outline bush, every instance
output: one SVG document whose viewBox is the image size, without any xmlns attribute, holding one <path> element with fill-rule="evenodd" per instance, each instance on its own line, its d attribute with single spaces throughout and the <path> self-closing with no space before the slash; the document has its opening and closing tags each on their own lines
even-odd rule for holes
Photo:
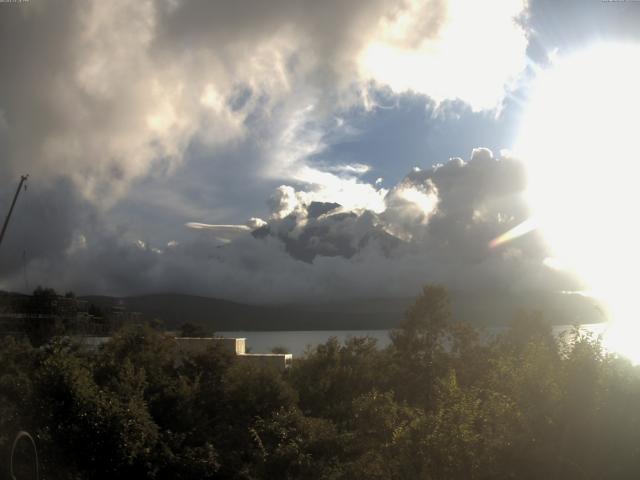
<svg viewBox="0 0 640 480">
<path fill-rule="evenodd" d="M 341 344 L 334 338 L 308 352 L 288 373 L 254 368 L 217 349 L 176 360 L 173 339 L 145 326 L 121 331 L 95 355 L 89 355 L 60 340 L 38 349 L 10 338 L 0 339 L 0 447 L 6 453 L 17 430 L 28 429 L 35 437 L 41 454 L 43 478 L 57 478 L 256 479 L 343 479 L 634 478 L 640 474 L 640 370 L 604 350 L 597 339 L 577 331 L 569 343 L 559 344 L 539 314 L 523 314 L 502 336 L 482 343 L 473 327 L 450 323 L 446 290 L 427 286 L 392 337 L 392 345 L 381 351 L 372 338 L 352 338 Z"/>
</svg>

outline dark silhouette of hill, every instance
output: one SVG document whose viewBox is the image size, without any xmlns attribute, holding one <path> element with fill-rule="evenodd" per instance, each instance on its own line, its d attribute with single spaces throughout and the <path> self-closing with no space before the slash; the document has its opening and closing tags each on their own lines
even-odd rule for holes
<svg viewBox="0 0 640 480">
<path fill-rule="evenodd" d="M 402 317 L 394 312 L 383 311 L 376 313 L 342 310 L 332 312 L 303 305 L 257 305 L 243 304 L 227 300 L 180 294 L 154 294 L 132 297 L 119 298 L 104 296 L 86 296 L 82 298 L 104 309 L 119 305 L 130 311 L 140 312 L 146 321 L 161 320 L 167 328 L 177 328 L 184 323 L 189 322 L 203 326 L 210 330 L 218 331 L 233 330 L 335 330 L 358 329 L 379 329 L 392 328 Z"/>
<path fill-rule="evenodd" d="M 144 320 L 151 321 L 155 319 L 162 321 L 167 328 L 174 329 L 187 322 L 200 325 L 211 331 L 256 330 L 368 330 L 393 328 L 401 321 L 407 308 L 412 302 L 413 298 L 380 298 L 278 305 L 254 305 L 213 298 L 180 294 L 154 294 L 131 297 L 86 296 L 82 297 L 103 309 L 120 305 L 127 310 L 142 313 Z M 552 324 L 574 324 L 597 323 L 606 320 L 605 309 L 593 299 L 581 295 L 539 292 L 512 293 L 498 292 L 453 292 L 451 298 L 454 319 L 466 321 L 478 325 L 505 325 L 520 311 L 540 311 Z"/>
</svg>

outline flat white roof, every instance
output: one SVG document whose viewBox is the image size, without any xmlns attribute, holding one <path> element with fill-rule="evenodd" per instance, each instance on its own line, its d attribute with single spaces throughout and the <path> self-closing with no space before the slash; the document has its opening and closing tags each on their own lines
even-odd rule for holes
<svg viewBox="0 0 640 480">
<path fill-rule="evenodd" d="M 176 336 L 175 339 L 204 340 L 246 340 L 246 337 L 184 337 Z"/>
</svg>

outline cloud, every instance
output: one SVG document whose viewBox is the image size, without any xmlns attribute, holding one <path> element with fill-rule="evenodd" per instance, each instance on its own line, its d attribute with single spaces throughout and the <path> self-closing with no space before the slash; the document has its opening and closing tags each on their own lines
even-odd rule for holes
<svg viewBox="0 0 640 480">
<path fill-rule="evenodd" d="M 22 289 L 24 274 L 38 282 L 93 293 L 133 293 L 176 290 L 237 298 L 273 299 L 406 292 L 429 279 L 467 286 L 494 278 L 497 285 L 527 284 L 529 267 L 545 280 L 546 270 L 538 265 L 539 245 L 523 238 L 514 246 L 532 257 L 487 250 L 487 242 L 525 217 L 525 207 L 517 199 L 521 172 L 510 159 L 494 160 L 488 151 L 477 150 L 468 162 L 457 160 L 413 173 L 388 188 L 366 176 L 379 174 L 367 158 L 319 162 L 339 138 L 348 138 L 354 130 L 344 119 L 352 111 L 375 112 L 379 91 L 410 91 L 431 96 L 430 108 L 446 115 L 447 99 L 459 99 L 475 110 L 499 105 L 508 82 L 521 69 L 527 37 L 515 18 L 525 10 L 523 2 L 507 1 L 480 7 L 451 0 L 263 1 L 212 2 L 200 1 L 64 1 L 49 3 L 35 1 L 4 7 L 0 19 L 0 149 L 2 178 L 31 172 L 32 184 L 15 217 L 3 249 L 2 286 Z M 252 235 L 232 217 L 267 187 L 277 187 L 260 219 L 247 222 Z M 386 57 L 375 50 L 398 53 L 399 63 L 382 67 Z M 402 156 L 401 146 L 389 146 L 389 163 Z M 5 203 L 14 185 L 0 192 Z M 183 228 L 188 221 L 208 228 Z M 444 52 L 452 68 L 442 68 Z M 506 60 L 496 69 L 494 58 Z"/>
<path fill-rule="evenodd" d="M 65 175 L 85 197 L 100 205 L 109 205 L 125 194 L 131 182 L 144 176 L 168 174 L 180 164 L 190 143 L 197 141 L 213 146 L 243 138 L 252 119 L 277 116 L 279 111 L 287 118 L 298 113 L 305 118 L 322 118 L 327 112 L 359 102 L 369 80 L 397 86 L 374 68 L 362 72 L 361 55 L 378 40 L 410 52 L 417 49 L 422 70 L 416 81 L 438 78 L 443 70 L 436 59 L 443 51 L 454 65 L 479 65 L 473 75 L 456 75 L 438 80 L 455 88 L 443 93 L 431 82 L 401 86 L 438 98 L 461 98 L 476 103 L 464 90 L 490 82 L 494 87 L 492 103 L 500 102 L 506 77 L 517 72 L 510 65 L 508 73 L 486 63 L 480 68 L 483 59 L 504 57 L 501 45 L 517 51 L 525 37 L 522 31 L 516 43 L 513 18 L 524 6 L 517 2 L 497 2 L 493 8 L 461 7 L 457 1 L 424 0 L 328 2 L 280 0 L 268 3 L 246 0 L 232 3 L 195 1 L 77 2 L 70 0 L 56 3 L 34 2 L 2 10 L 0 64 L 4 73 L 0 100 L 3 154 L 12 173 L 26 169 L 39 173 L 34 182 Z M 453 51 L 449 32 L 473 37 L 479 28 L 485 33 Z M 285 166 L 311 153 L 303 148 L 287 152 L 288 160 L 279 159 Z M 468 48 L 480 42 L 486 49 L 481 58 Z M 405 68 L 391 70 L 408 78 L 417 77 Z M 484 79 L 484 71 L 493 71 L 491 79 Z M 481 43 L 491 37 L 491 45 Z"/>
<path fill-rule="evenodd" d="M 124 231 L 112 231 L 98 223 L 84 231 L 78 231 L 73 248 L 63 256 L 30 263 L 27 272 L 45 282 L 84 292 L 123 294 L 174 291 L 261 302 L 319 300 L 333 298 L 411 296 L 426 282 L 441 282 L 456 290 L 550 291 L 579 290 L 581 285 L 569 274 L 549 264 L 549 251 L 535 232 L 496 248 L 490 248 L 489 241 L 528 218 L 529 212 L 523 199 L 524 171 L 521 162 L 507 156 L 495 158 L 488 149 L 475 149 L 469 160 L 453 159 L 429 169 L 412 171 L 386 194 L 384 210 L 346 209 L 339 204 L 309 200 L 303 192 L 287 186 L 277 188 L 271 203 L 273 211 L 267 221 L 253 218 L 245 225 L 207 225 L 192 230 L 189 240 L 162 245 L 130 236 Z M 432 199 L 426 211 L 421 196 L 403 195 L 409 189 Z M 212 237 L 234 232 L 223 245 Z M 20 284 L 19 269 L 9 281 Z"/>
<path fill-rule="evenodd" d="M 153 37 L 152 6 L 145 1 L 134 4 L 93 2 L 84 6 L 71 2 L 54 4 L 34 2 L 23 7 L 3 9 L 0 60 L 5 75 L 0 96 L 0 104 L 4 110 L 7 126 L 1 141 L 8 171 L 15 174 L 18 169 L 31 171 L 33 182 L 47 184 L 62 177 L 71 179 L 75 188 L 97 204 L 110 204 L 125 192 L 131 180 L 149 173 L 151 168 L 169 169 L 179 157 L 195 127 L 193 119 L 179 111 L 188 107 L 166 68 L 160 71 L 146 52 Z"/>
<path fill-rule="evenodd" d="M 408 8 L 390 21 L 385 21 L 358 58 L 361 75 L 368 76 L 378 83 L 389 86 L 396 91 L 413 91 L 427 94 L 438 102 L 448 99 L 461 99 L 477 110 L 496 108 L 504 96 L 505 86 L 509 81 L 513 82 L 526 66 L 527 33 L 521 22 L 527 3 L 521 0 L 502 0 L 478 2 L 463 0 L 450 0 L 440 4 L 443 8 L 442 15 L 437 17 L 431 15 L 434 3 L 410 2 Z M 415 32 L 422 32 L 420 21 L 432 35 L 419 35 L 414 37 Z"/>
<path fill-rule="evenodd" d="M 247 225 L 219 225 L 207 224 L 196 222 L 189 222 L 184 225 L 190 229 L 201 230 L 206 230 L 212 233 L 215 239 L 222 243 L 230 243 L 233 239 L 246 234 L 252 230 Z"/>
<path fill-rule="evenodd" d="M 380 211 L 358 208 L 346 208 L 341 204 L 312 201 L 306 192 L 298 192 L 289 186 L 280 186 L 270 201 L 273 212 L 270 222 L 261 228 L 261 237 L 268 232 L 283 240 L 290 250 L 292 240 L 303 241 L 309 251 L 315 244 L 322 251 L 349 257 L 366 247 L 373 234 L 379 242 L 386 242 L 383 250 L 390 252 L 400 245 L 405 245 L 405 250 L 418 250 L 434 256 L 452 260 L 461 256 L 492 255 L 487 246 L 491 240 L 528 217 L 529 213 L 521 194 L 525 187 L 524 165 L 509 157 L 495 159 L 491 151 L 483 147 L 474 150 L 468 162 L 455 158 L 425 170 L 415 169 L 384 196 L 384 207 Z M 343 244 L 342 249 L 335 246 L 328 248 L 326 242 Z M 315 258 L 307 252 L 306 259 Z"/>
<path fill-rule="evenodd" d="M 559 2 L 552 0 L 530 0 L 526 15 L 530 39 L 528 55 L 540 63 L 547 61 L 549 55 L 560 50 L 563 55 L 598 42 L 637 42 L 640 38 L 640 32 L 637 27 L 640 17 L 640 10 L 635 2 L 584 2 L 580 0 L 566 0 Z"/>
</svg>

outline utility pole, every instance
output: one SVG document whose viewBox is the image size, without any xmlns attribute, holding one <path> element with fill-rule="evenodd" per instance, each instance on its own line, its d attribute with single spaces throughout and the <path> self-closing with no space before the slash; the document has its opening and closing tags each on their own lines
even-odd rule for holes
<svg viewBox="0 0 640 480">
<path fill-rule="evenodd" d="M 2 230 L 0 233 L 0 245 L 3 239 L 11 217 L 16 202 L 21 190 L 29 175 L 22 175 L 18 187 L 15 194 L 9 210 L 3 225 Z M 25 187 L 26 190 L 26 184 Z"/>
</svg>

